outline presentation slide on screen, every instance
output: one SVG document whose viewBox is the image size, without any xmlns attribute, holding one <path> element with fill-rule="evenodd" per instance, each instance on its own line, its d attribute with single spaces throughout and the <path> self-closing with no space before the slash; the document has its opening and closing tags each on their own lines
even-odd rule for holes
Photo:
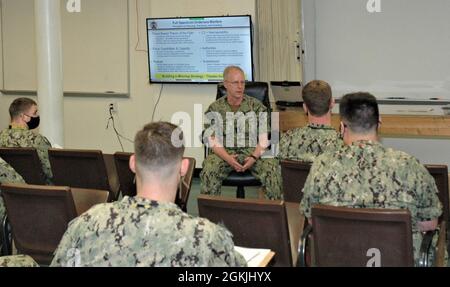
<svg viewBox="0 0 450 287">
<path fill-rule="evenodd" d="M 219 82 L 223 80 L 222 73 L 225 67 L 229 65 L 237 65 L 243 69 L 247 80 L 252 80 L 251 21 L 249 16 L 233 17 L 182 18 L 162 19 L 147 19 L 150 72 L 150 82 Z"/>
</svg>

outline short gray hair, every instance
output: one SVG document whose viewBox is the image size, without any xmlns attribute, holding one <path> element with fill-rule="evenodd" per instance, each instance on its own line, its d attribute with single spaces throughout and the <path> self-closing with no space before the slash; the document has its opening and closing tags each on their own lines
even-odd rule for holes
<svg viewBox="0 0 450 287">
<path fill-rule="evenodd" d="M 232 70 L 237 70 L 243 74 L 245 78 L 245 74 L 244 72 L 239 66 L 235 66 L 231 65 L 231 66 L 226 67 L 223 73 L 223 79 L 226 80 L 229 74 Z"/>
</svg>

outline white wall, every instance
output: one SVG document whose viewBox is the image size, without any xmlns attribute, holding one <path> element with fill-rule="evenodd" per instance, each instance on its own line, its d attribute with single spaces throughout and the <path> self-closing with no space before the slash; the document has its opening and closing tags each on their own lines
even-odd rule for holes
<svg viewBox="0 0 450 287">
<path fill-rule="evenodd" d="M 440 137 L 426 138 L 414 137 L 385 137 L 380 139 L 383 145 L 406 152 L 415 157 L 423 164 L 444 164 L 450 166 L 450 151 L 449 153 L 450 142 L 450 138 L 438 138 Z M 379 105 L 381 116 L 381 120 L 383 123 L 383 115 L 395 114 L 404 115 L 411 115 L 416 114 L 422 116 L 419 111 L 428 110 L 427 115 L 434 116 L 444 116 L 443 112 L 439 106 L 401 105 L 382 105 Z M 333 107 L 333 113 L 339 114 L 339 103 Z"/>
<path fill-rule="evenodd" d="M 118 105 L 117 124 L 118 131 L 126 137 L 133 139 L 135 132 L 151 120 L 151 113 L 160 91 L 161 86 L 156 84 L 150 85 L 148 79 L 147 53 L 135 50 L 137 39 L 137 33 L 136 28 L 137 22 L 135 2 L 139 3 L 140 42 L 137 49 L 141 50 L 146 49 L 146 34 L 145 17 L 198 16 L 233 14 L 250 14 L 255 21 L 255 0 L 159 0 L 130 0 L 130 19 L 129 23 L 130 39 L 130 98 L 101 98 L 79 97 L 65 97 L 64 102 L 65 111 L 64 122 L 66 148 L 99 149 L 106 153 L 112 153 L 121 149 L 112 129 L 106 130 L 109 103 L 114 102 Z M 154 120 L 170 120 L 173 113 L 180 111 L 188 112 L 193 119 L 194 104 L 202 104 L 204 111 L 215 98 L 215 85 L 165 85 Z M 449 140 L 429 139 L 394 139 L 384 139 L 385 144 L 408 152 L 416 156 L 424 163 L 445 163 L 450 164 L 450 159 L 447 151 Z M 0 129 L 6 128 L 9 121 L 8 108 L 15 96 L 0 95 Z M 200 167 L 203 159 L 203 148 L 188 148 L 185 155 L 197 158 L 197 167 Z M 133 151 L 132 143 L 122 140 L 126 151 Z"/>
<path fill-rule="evenodd" d="M 436 138 L 430 139 L 408 138 L 383 138 L 382 143 L 386 146 L 391 147 L 395 149 L 404 151 L 414 156 L 423 164 L 444 164 L 450 166 L 450 155 L 449 151 L 450 141 L 447 139 L 440 139 Z"/>
<path fill-rule="evenodd" d="M 161 88 L 159 84 L 148 84 L 148 68 L 146 52 L 134 51 L 138 40 L 136 27 L 139 20 L 140 41 L 137 50 L 143 50 L 147 49 L 145 18 L 150 17 L 195 16 L 224 15 L 237 15 L 250 14 L 255 20 L 255 0 L 217 0 L 213 1 L 205 0 L 130 0 L 130 19 L 129 23 L 130 41 L 130 98 L 65 97 L 64 102 L 65 148 L 100 149 L 106 153 L 113 153 L 120 150 L 120 146 L 111 127 L 106 131 L 109 102 L 117 103 L 118 111 L 116 118 L 116 124 L 119 132 L 128 138 L 133 139 L 136 131 L 151 120 L 151 114 L 158 97 Z M 204 111 L 215 98 L 216 85 L 165 85 L 162 94 L 154 119 L 169 121 L 173 113 L 180 111 L 188 112 L 193 120 L 194 104 L 202 104 Z M 4 95 L 0 96 L 0 128 L 4 129 L 8 125 L 9 119 L 7 110 L 10 104 L 15 97 Z M 186 148 L 186 156 L 194 156 L 197 160 L 197 166 L 200 167 L 203 159 L 203 148 Z M 133 151 L 133 144 L 123 139 L 125 151 Z M 138 3 L 139 13 L 136 12 L 136 3 Z"/>
<path fill-rule="evenodd" d="M 338 1 L 320 0 L 303 0 L 303 7 L 307 12 L 304 18 L 306 49 L 305 79 L 320 78 L 330 83 L 335 94 L 339 96 L 351 91 L 368 90 L 380 98 L 393 97 L 401 97 L 424 100 L 435 97 L 450 100 L 450 38 L 448 34 L 450 23 L 448 17 L 450 10 L 450 0 L 409 0 L 381 1 L 381 12 L 370 13 L 367 9 L 367 0 L 342 0 Z"/>
</svg>

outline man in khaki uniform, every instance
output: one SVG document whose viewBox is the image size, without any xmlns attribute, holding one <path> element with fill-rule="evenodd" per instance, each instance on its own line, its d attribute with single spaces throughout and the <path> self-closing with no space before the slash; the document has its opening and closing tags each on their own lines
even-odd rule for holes
<svg viewBox="0 0 450 287">
<path fill-rule="evenodd" d="M 52 147 L 47 138 L 39 134 L 31 131 L 39 126 L 40 119 L 38 112 L 37 104 L 35 101 L 28 98 L 18 98 L 12 102 L 9 108 L 9 112 L 11 119 L 10 127 L 0 132 L 0 147 L 27 147 L 36 148 L 46 179 L 47 184 L 52 184 L 52 174 L 50 164 L 48 157 L 48 149 Z"/>
<path fill-rule="evenodd" d="M 70 223 L 56 251 L 51 266 L 182 266 L 186 267 L 205 266 L 246 266 L 243 256 L 234 251 L 232 236 L 228 230 L 205 219 L 191 216 L 185 213 L 174 203 L 180 178 L 187 172 L 189 161 L 182 158 L 184 150 L 181 130 L 172 124 L 163 122 L 147 124 L 135 137 L 135 154 L 130 159 L 130 169 L 136 173 L 137 197 L 125 197 L 119 202 L 97 205 Z"/>
<path fill-rule="evenodd" d="M 442 206 L 437 195 L 438 191 L 434 179 L 422 164 L 415 158 L 403 152 L 384 147 L 378 141 L 379 111 L 375 97 L 367 93 L 345 94 L 340 103 L 341 129 L 345 145 L 337 151 L 323 154 L 315 160 L 305 184 L 300 210 L 307 218 L 311 218 L 311 207 L 315 204 L 361 208 L 371 208 L 408 209 L 411 213 L 413 237 L 414 257 L 417 263 L 420 246 L 422 239 L 422 232 L 437 229 L 437 219 L 442 212 Z"/>
<path fill-rule="evenodd" d="M 331 88 L 328 83 L 320 80 L 313 80 L 304 86 L 302 90 L 302 97 L 304 101 L 303 108 L 308 118 L 308 125 L 305 127 L 292 129 L 281 135 L 280 143 L 280 151 L 278 155 L 278 159 L 286 159 L 313 162 L 316 157 L 324 152 L 336 150 L 344 144 L 339 135 L 331 125 L 331 111 L 334 105 Z"/>
<path fill-rule="evenodd" d="M 217 195 L 221 193 L 222 182 L 231 171 L 242 172 L 249 170 L 255 177 L 259 179 L 266 190 L 265 196 L 270 199 L 281 199 L 281 171 L 278 161 L 273 158 L 261 158 L 268 145 L 268 117 L 267 108 L 257 99 L 244 94 L 245 86 L 245 79 L 244 72 L 239 67 L 229 66 L 224 71 L 224 85 L 228 94 L 211 104 L 206 112 L 206 119 L 212 123 L 205 124 L 205 137 L 208 142 L 208 147 L 212 151 L 203 162 L 203 168 L 200 175 L 201 181 L 201 193 Z"/>
</svg>

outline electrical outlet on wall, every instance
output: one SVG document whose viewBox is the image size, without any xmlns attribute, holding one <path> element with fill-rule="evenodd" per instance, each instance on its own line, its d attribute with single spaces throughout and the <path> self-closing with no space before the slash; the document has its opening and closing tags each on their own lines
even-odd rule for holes
<svg viewBox="0 0 450 287">
<path fill-rule="evenodd" d="M 118 113 L 118 106 L 117 102 L 113 102 L 109 104 L 109 111 L 112 113 Z"/>
</svg>

